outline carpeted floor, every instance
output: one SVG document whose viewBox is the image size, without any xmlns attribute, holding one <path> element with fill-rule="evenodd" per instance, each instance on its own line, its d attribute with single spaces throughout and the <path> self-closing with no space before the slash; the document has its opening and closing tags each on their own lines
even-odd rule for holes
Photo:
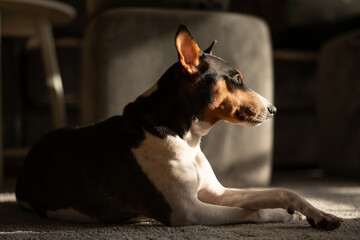
<svg viewBox="0 0 360 240">
<path fill-rule="evenodd" d="M 304 196 L 313 204 L 321 209 L 345 218 L 345 221 L 339 229 L 328 232 L 310 228 L 307 221 L 286 223 L 260 224 L 242 224 L 222 226 L 201 226 L 179 227 L 166 227 L 155 222 L 150 222 L 138 224 L 121 225 L 115 224 L 76 224 L 45 219 L 38 216 L 31 212 L 24 211 L 19 208 L 16 203 L 14 194 L 12 192 L 12 184 L 6 188 L 1 190 L 0 197 L 0 239 L 122 239 L 236 239 L 347 239 L 360 239 L 360 182 L 332 180 L 297 180 L 293 176 L 291 180 L 282 179 L 274 181 L 273 185 L 276 187 L 286 187 L 297 191 Z"/>
</svg>

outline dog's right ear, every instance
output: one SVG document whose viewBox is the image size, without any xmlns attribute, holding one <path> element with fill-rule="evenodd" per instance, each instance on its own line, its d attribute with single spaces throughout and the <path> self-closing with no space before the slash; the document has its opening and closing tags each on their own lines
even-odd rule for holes
<svg viewBox="0 0 360 240">
<path fill-rule="evenodd" d="M 202 52 L 198 46 L 194 39 L 188 30 L 185 25 L 180 25 L 175 38 L 175 44 L 177 49 L 179 60 L 184 68 L 191 74 L 193 74 L 197 72 L 197 68 L 196 68 L 199 64 L 199 58 L 202 53 Z"/>
<path fill-rule="evenodd" d="M 214 40 L 209 47 L 205 50 L 204 49 L 204 53 L 206 53 L 212 55 L 213 48 L 214 46 L 217 42 L 218 41 Z"/>
</svg>

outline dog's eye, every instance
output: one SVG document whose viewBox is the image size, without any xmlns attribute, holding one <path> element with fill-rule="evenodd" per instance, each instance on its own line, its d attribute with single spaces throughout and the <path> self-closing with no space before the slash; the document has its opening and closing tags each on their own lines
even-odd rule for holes
<svg viewBox="0 0 360 240">
<path fill-rule="evenodd" d="M 242 84 L 242 79 L 240 75 L 236 75 L 235 78 L 236 81 Z"/>
</svg>

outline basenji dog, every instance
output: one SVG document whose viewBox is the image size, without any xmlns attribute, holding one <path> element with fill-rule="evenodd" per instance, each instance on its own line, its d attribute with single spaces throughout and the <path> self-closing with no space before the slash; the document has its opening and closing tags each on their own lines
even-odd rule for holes
<svg viewBox="0 0 360 240">
<path fill-rule="evenodd" d="M 155 85 L 124 108 L 123 115 L 114 117 L 91 126 L 59 129 L 48 134 L 31 148 L 18 179 L 16 187 L 17 202 L 22 208 L 35 210 L 40 215 L 55 219 L 82 222 L 126 222 L 143 217 L 156 220 L 168 226 L 231 224 L 249 222 L 261 223 L 266 222 L 282 222 L 305 219 L 314 227 L 329 230 L 339 227 L 343 219 L 317 209 L 295 192 L 283 189 L 255 190 L 246 190 L 225 188 L 218 181 L 208 161 L 200 149 L 200 139 L 209 132 L 213 125 L 221 120 L 242 125 L 257 126 L 275 115 L 277 109 L 263 97 L 246 87 L 241 73 L 220 58 L 211 54 L 215 41 L 204 51 L 200 50 L 192 35 L 184 25 L 180 25 L 175 38 L 175 44 L 179 60 L 167 70 Z"/>
</svg>

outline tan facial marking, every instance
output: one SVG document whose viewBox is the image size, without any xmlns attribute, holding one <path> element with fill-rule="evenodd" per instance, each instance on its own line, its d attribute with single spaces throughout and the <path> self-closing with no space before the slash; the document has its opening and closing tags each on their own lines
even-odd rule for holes
<svg viewBox="0 0 360 240">
<path fill-rule="evenodd" d="M 238 89 L 229 89 L 225 80 L 220 80 L 213 88 L 213 93 L 214 101 L 205 109 L 204 114 L 204 120 L 208 122 L 212 125 L 218 121 L 223 120 L 235 123 L 245 123 L 248 121 L 250 122 L 262 121 L 259 117 L 262 113 L 264 109 L 263 108 L 261 101 L 254 92 L 250 91 L 246 91 Z M 239 112 L 247 121 L 246 121 L 239 119 L 238 114 Z"/>
</svg>

